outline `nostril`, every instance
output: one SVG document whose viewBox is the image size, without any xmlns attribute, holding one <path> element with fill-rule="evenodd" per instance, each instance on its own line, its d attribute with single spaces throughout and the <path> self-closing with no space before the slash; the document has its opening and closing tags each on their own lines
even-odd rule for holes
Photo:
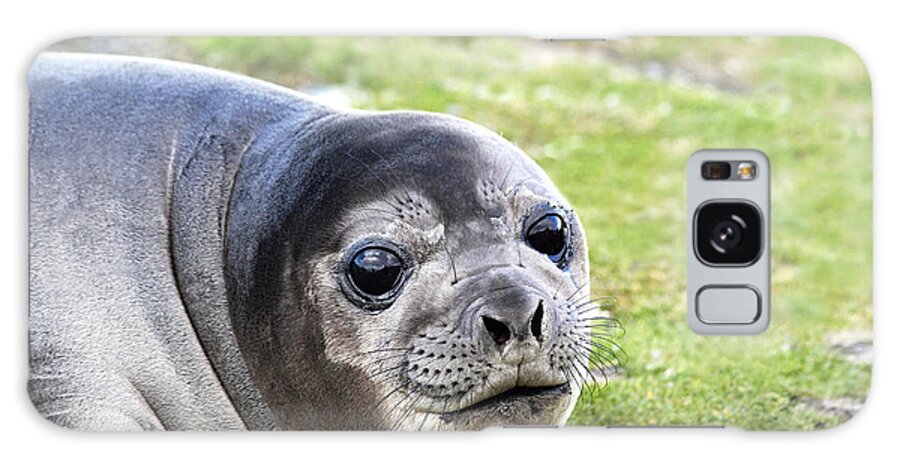
<svg viewBox="0 0 900 464">
<path fill-rule="evenodd" d="M 538 305 L 532 317 L 530 324 L 530 329 L 532 334 L 539 342 L 542 341 L 542 320 L 544 315 L 543 304 L 543 300 L 541 300 Z"/>
<path fill-rule="evenodd" d="M 488 316 L 482 316 L 482 320 L 488 332 L 498 345 L 502 345 L 510 339 L 511 333 L 507 325 L 499 321 Z"/>
</svg>

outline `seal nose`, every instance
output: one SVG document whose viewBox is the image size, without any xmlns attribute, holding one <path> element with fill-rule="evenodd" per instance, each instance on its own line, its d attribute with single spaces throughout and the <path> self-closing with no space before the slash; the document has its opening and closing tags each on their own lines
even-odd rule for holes
<svg viewBox="0 0 900 464">
<path fill-rule="evenodd" d="M 511 332 L 509 328 L 505 323 L 493 318 L 489 316 L 482 316 L 482 321 L 486 330 L 497 344 L 502 346 L 504 344 L 511 338 Z"/>
<path fill-rule="evenodd" d="M 498 315 L 485 315 L 481 316 L 483 327 L 497 345 L 502 346 L 508 342 L 515 334 L 519 341 L 524 341 L 529 335 L 539 342 L 543 342 L 543 332 L 544 304 L 543 300 L 539 300 L 537 306 L 531 313 L 530 317 L 521 319 L 517 321 L 514 319 L 508 319 Z"/>
</svg>

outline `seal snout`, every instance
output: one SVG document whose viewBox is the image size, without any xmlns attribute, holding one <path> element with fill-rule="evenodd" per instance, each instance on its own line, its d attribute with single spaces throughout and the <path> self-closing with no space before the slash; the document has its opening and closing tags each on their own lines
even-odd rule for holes
<svg viewBox="0 0 900 464">
<path fill-rule="evenodd" d="M 535 363 L 543 365 L 547 362 L 548 348 L 544 341 L 551 338 L 553 315 L 547 312 L 554 310 L 543 296 L 530 288 L 515 287 L 507 290 L 498 292 L 476 313 L 475 330 L 474 335 L 478 341 L 485 356 L 494 358 L 503 369 L 519 370 L 521 366 Z M 541 380 L 536 382 L 542 384 L 547 381 Z M 551 374 L 545 377 L 556 377 Z"/>
<path fill-rule="evenodd" d="M 522 342 L 532 338 L 540 344 L 543 340 L 544 301 L 542 299 L 538 301 L 537 306 L 526 320 L 519 318 L 510 318 L 498 315 L 482 315 L 481 320 L 483 324 L 482 328 L 498 346 L 506 345 L 516 334 L 515 341 Z"/>
</svg>

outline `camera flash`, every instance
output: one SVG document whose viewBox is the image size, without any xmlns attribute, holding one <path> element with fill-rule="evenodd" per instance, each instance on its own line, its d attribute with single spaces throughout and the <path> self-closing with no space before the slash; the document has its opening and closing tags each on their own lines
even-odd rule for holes
<svg viewBox="0 0 900 464">
<path fill-rule="evenodd" d="M 737 171 L 738 175 L 741 180 L 751 180 L 755 178 L 756 174 L 756 167 L 755 163 L 749 162 L 740 162 L 737 167 Z"/>
</svg>

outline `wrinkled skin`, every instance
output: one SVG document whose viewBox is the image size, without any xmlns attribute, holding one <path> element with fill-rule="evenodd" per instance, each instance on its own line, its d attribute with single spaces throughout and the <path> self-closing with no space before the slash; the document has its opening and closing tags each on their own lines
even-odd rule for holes
<svg viewBox="0 0 900 464">
<path fill-rule="evenodd" d="M 504 424 L 564 424 L 589 376 L 591 322 L 598 312 L 590 303 L 585 236 L 577 217 L 541 169 L 516 147 L 487 129 L 457 118 L 429 113 L 340 111 L 318 105 L 288 91 L 221 74 L 210 77 L 202 68 L 170 69 L 160 61 L 133 68 L 119 62 L 85 65 L 112 97 L 121 85 L 136 103 L 125 109 L 108 105 L 81 81 L 73 97 L 51 84 L 54 67 L 32 72 L 32 299 L 32 376 L 28 389 L 39 411 L 61 425 L 91 429 L 169 428 L 332 429 L 475 429 Z M 51 204 L 65 197 L 84 219 L 72 228 L 87 234 L 109 234 L 111 210 L 71 193 L 51 191 L 50 185 L 68 181 L 90 198 L 88 173 L 60 157 L 63 150 L 84 152 L 65 159 L 110 159 L 126 168 L 99 173 L 107 178 L 120 171 L 146 172 L 146 189 L 103 191 L 142 211 L 133 223 L 146 218 L 148 238 L 118 232 L 96 252 L 130 257 L 158 254 L 172 257 L 124 270 L 72 258 L 84 245 L 71 241 Z M 391 299 L 374 304 L 360 296 L 348 274 L 348 263 L 359 249 L 374 245 L 390 248 L 403 260 L 403 271 Z M 523 239 L 529 225 L 550 211 L 566 222 L 567 242 L 563 259 L 556 263 Z M 85 98 L 94 102 L 89 113 L 124 111 L 103 120 L 122 136 L 99 147 L 96 142 L 79 147 L 63 141 L 74 132 L 101 133 L 88 117 L 57 117 L 53 108 L 78 106 Z M 116 276 L 89 301 L 82 302 L 58 283 L 89 280 L 102 273 Z M 151 70 L 173 78 L 164 91 L 135 88 L 135 79 L 106 76 L 108 67 L 141 76 Z M 163 129 L 130 129 L 146 100 L 162 106 Z M 120 310 L 106 323 L 83 330 L 77 324 L 109 302 Z M 158 157 L 127 158 L 135 144 L 146 139 Z M 153 298 L 115 300 L 130 285 Z M 175 85 L 188 80 L 192 94 Z M 101 366 L 92 362 L 99 357 L 112 360 Z M 52 354 L 72 350 L 63 359 Z M 58 316 L 64 305 L 70 316 Z"/>
</svg>

